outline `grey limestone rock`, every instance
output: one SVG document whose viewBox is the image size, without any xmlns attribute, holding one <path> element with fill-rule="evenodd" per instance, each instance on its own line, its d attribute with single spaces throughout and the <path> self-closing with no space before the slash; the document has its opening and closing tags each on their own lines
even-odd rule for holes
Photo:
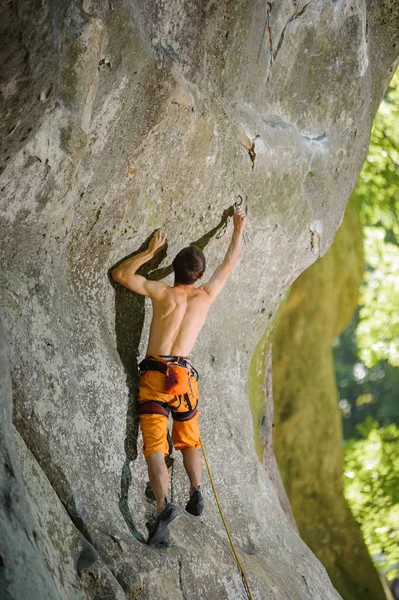
<svg viewBox="0 0 399 600">
<path fill-rule="evenodd" d="M 20 598 L 43 598 L 43 600 L 55 600 L 59 598 L 52 577 L 38 548 L 33 521 L 23 481 L 12 428 L 12 408 L 11 385 L 9 367 L 9 347 L 6 341 L 2 322 L 0 321 L 0 478 L 0 596 L 1 600 L 12 600 Z"/>
<path fill-rule="evenodd" d="M 244 249 L 230 281 L 213 307 L 191 358 L 200 371 L 202 434 L 225 513 L 256 599 L 339 598 L 320 563 L 305 545 L 285 515 L 265 466 L 257 459 L 248 393 L 250 361 L 256 346 L 294 279 L 330 247 L 366 152 L 372 119 L 397 60 L 398 10 L 395 3 L 347 0 L 275 1 L 272 14 L 274 60 L 271 64 L 265 2 L 97 1 L 70 2 L 61 28 L 64 42 L 56 68 L 61 78 L 54 101 L 21 150 L 14 153 L 1 177 L 1 218 L 2 310 L 10 342 L 15 425 L 78 529 L 94 548 L 128 598 L 245 598 L 245 591 L 204 473 L 205 514 L 198 521 L 184 514 L 171 525 L 171 549 L 163 552 L 142 545 L 153 507 L 146 497 L 147 468 L 140 451 L 135 404 L 138 356 L 144 354 L 150 316 L 148 301 L 109 283 L 108 270 L 123 257 L 139 249 L 158 226 L 168 231 L 168 248 L 142 271 L 148 276 L 171 282 L 171 261 L 180 247 L 195 242 L 205 250 L 210 274 L 227 249 L 232 208 L 239 195 L 247 197 L 252 244 Z M 183 507 L 188 489 L 179 455 L 170 461 L 173 500 Z M 100 577 L 101 566 L 84 571 L 85 584 Z"/>
<path fill-rule="evenodd" d="M 33 520 L 36 542 L 53 577 L 57 590 L 57 598 L 65 600 L 84 600 L 88 598 L 114 598 L 118 600 L 125 598 L 123 591 L 107 567 L 102 563 L 93 547 L 74 525 L 53 488 L 32 454 L 17 431 L 15 431 L 15 439 L 21 466 L 24 485 L 28 493 L 28 498 Z"/>
<path fill-rule="evenodd" d="M 63 23 L 69 0 L 26 0 L 22 2 L 15 0 L 3 1 L 0 10 L 1 69 L 0 74 L 0 112 L 2 116 L 0 123 L 0 173 L 4 169 L 15 152 L 23 147 L 36 131 L 47 110 L 51 109 L 58 90 L 60 57 L 63 43 Z"/>
</svg>

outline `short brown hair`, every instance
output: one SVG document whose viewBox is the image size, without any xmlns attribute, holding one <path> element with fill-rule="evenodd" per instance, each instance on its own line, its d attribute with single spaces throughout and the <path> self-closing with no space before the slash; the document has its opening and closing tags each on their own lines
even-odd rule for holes
<svg viewBox="0 0 399 600">
<path fill-rule="evenodd" d="M 201 249 L 195 246 L 190 246 L 181 250 L 176 256 L 173 262 L 173 266 L 175 277 L 175 284 L 190 285 L 196 282 L 201 277 L 205 270 L 206 265 L 205 261 L 205 257 Z"/>
</svg>

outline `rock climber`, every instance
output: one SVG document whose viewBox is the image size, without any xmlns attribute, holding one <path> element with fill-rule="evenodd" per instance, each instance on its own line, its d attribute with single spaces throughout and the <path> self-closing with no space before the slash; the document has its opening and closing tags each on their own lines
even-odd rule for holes
<svg viewBox="0 0 399 600">
<path fill-rule="evenodd" d="M 158 515 L 149 534 L 148 545 L 155 546 L 162 542 L 168 526 L 177 515 L 177 507 L 168 500 L 169 479 L 165 459 L 169 450 L 167 438 L 169 413 L 173 418 L 172 441 L 176 450 L 182 450 L 183 463 L 190 482 L 189 498 L 185 510 L 196 517 L 202 514 L 204 502 L 200 487 L 201 474 L 200 439 L 197 405 L 199 396 L 197 382 L 198 374 L 188 357 L 207 316 L 208 310 L 224 286 L 239 256 L 245 224 L 245 209 L 240 207 L 234 214 L 232 239 L 223 261 L 217 268 L 207 283 L 197 286 L 205 271 L 205 258 L 202 250 L 194 246 L 183 248 L 173 260 L 174 285 L 170 286 L 160 281 L 151 281 L 137 274 L 137 270 L 158 253 L 166 241 L 166 234 L 159 230 L 152 237 L 146 250 L 127 259 L 111 271 L 113 279 L 132 291 L 151 298 L 153 312 L 146 358 L 139 364 L 140 372 L 138 392 L 139 418 L 143 439 L 143 452 L 147 462 L 149 477 L 156 500 Z"/>
</svg>

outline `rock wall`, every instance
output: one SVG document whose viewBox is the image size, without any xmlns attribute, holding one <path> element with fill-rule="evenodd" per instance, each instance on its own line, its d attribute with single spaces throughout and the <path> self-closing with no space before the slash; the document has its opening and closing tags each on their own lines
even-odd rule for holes
<svg viewBox="0 0 399 600">
<path fill-rule="evenodd" d="M 0 34 L 2 66 L 0 76 L 0 112 L 2 116 L 0 123 L 0 173 L 2 172 L 16 151 L 20 150 L 36 132 L 47 110 L 51 109 L 57 96 L 59 77 L 60 58 L 63 43 L 64 21 L 70 0 L 35 0 L 19 2 L 10 0 L 1 4 Z"/>
<path fill-rule="evenodd" d="M 150 317 L 149 305 L 141 298 L 109 284 L 108 270 L 119 259 L 139 249 L 158 226 L 168 230 L 168 248 L 143 273 L 170 282 L 171 262 L 178 249 L 194 241 L 205 250 L 210 274 L 227 248 L 232 207 L 238 196 L 248 197 L 251 243 L 242 256 L 223 294 L 217 299 L 192 356 L 201 374 L 201 428 L 220 497 L 255 598 L 339 598 L 320 563 L 299 537 L 281 507 L 275 487 L 256 455 L 247 381 L 252 353 L 295 277 L 329 248 L 364 158 L 373 116 L 397 60 L 398 10 L 393 2 L 336 1 L 274 2 L 271 15 L 273 62 L 266 26 L 265 2 L 154 2 L 82 0 L 70 2 L 61 25 L 48 16 L 63 44 L 55 70 L 56 96 L 46 113 L 27 110 L 31 125 L 22 149 L 9 159 L 1 178 L 2 308 L 11 349 L 15 425 L 32 455 L 21 452 L 22 463 L 37 461 L 44 476 L 25 478 L 32 505 L 49 482 L 75 525 L 109 571 L 111 594 L 145 598 L 245 598 L 245 593 L 205 476 L 206 508 L 204 518 L 196 520 L 184 515 L 171 526 L 172 548 L 166 552 L 145 547 L 146 521 L 154 510 L 146 495 L 146 466 L 140 452 L 134 401 L 138 355 L 144 353 Z M 184 506 L 187 490 L 180 457 L 173 455 L 170 465 L 173 500 Z M 81 580 L 87 594 L 94 592 L 99 570 Z M 59 581 L 71 582 L 70 561 L 62 562 Z M 19 15 L 29 10 L 29 2 L 20 4 Z M 47 55 L 39 59 L 44 68 Z"/>
<path fill-rule="evenodd" d="M 57 598 L 54 582 L 42 556 L 38 551 L 32 517 L 22 479 L 20 466 L 14 439 L 12 427 L 12 416 L 11 383 L 9 369 L 9 346 L 5 343 L 3 326 L 0 321 L 0 417 L 0 488 L 1 500 L 0 523 L 0 598 L 19 598 L 40 597 L 44 600 Z"/>
<path fill-rule="evenodd" d="M 342 481 L 343 463 L 341 414 L 338 405 L 332 350 L 333 340 L 349 323 L 357 304 L 359 288 L 363 273 L 363 261 L 361 227 L 353 206 L 349 204 L 343 223 L 330 250 L 297 279 L 280 311 L 273 343 L 273 392 L 275 407 L 275 424 L 274 447 L 281 474 L 301 536 L 324 564 L 335 586 L 345 600 L 386 598 L 362 538 L 361 532 L 354 520 L 343 496 Z"/>
</svg>

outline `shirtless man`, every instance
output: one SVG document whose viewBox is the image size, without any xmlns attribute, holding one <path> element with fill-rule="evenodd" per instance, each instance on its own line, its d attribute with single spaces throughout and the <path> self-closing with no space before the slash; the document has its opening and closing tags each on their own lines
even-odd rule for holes
<svg viewBox="0 0 399 600">
<path fill-rule="evenodd" d="M 173 420 L 172 441 L 176 449 L 182 451 L 184 466 L 190 481 L 190 497 L 185 510 L 197 516 L 203 512 L 204 502 L 200 489 L 201 469 L 201 460 L 198 450 L 200 443 L 197 405 L 198 393 L 196 372 L 188 358 L 206 318 L 209 308 L 223 288 L 238 258 L 245 226 L 245 210 L 239 209 L 233 216 L 234 228 L 231 241 L 223 261 L 217 268 L 208 282 L 196 288 L 196 283 L 202 279 L 205 269 L 205 258 L 201 250 L 195 247 L 185 248 L 179 252 L 173 262 L 175 281 L 172 287 L 162 282 L 148 280 L 135 272 L 160 251 L 166 240 L 166 235 L 158 230 L 150 241 L 148 249 L 124 261 L 111 272 L 112 278 L 134 292 L 152 298 L 153 314 L 146 357 L 140 364 L 140 378 L 138 394 L 140 424 L 144 441 L 143 450 L 147 463 L 150 482 L 156 498 L 158 516 L 149 535 L 148 544 L 155 546 L 161 542 L 171 521 L 177 516 L 177 508 L 168 501 L 169 478 L 164 456 L 168 455 L 167 429 L 168 415 L 172 411 Z"/>
</svg>

